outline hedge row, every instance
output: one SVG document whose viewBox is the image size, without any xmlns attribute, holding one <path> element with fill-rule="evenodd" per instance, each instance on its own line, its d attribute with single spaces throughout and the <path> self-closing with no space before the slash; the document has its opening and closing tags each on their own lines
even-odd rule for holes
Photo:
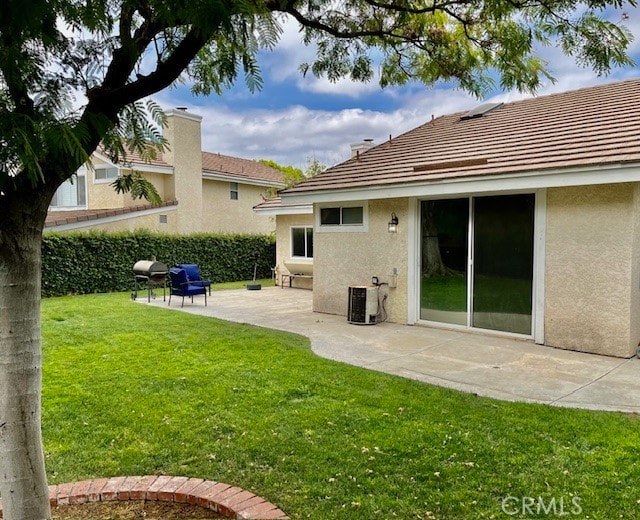
<svg viewBox="0 0 640 520">
<path fill-rule="evenodd" d="M 170 266 L 180 263 L 198 263 L 202 272 L 215 282 L 224 282 L 252 279 L 256 254 L 258 259 L 257 278 L 271 276 L 271 268 L 275 263 L 275 240 L 273 236 L 259 235 L 230 235 L 212 234 L 174 235 L 157 234 L 144 231 L 115 233 L 98 232 L 86 233 L 46 233 L 43 238 L 42 295 L 49 296 L 130 290 L 133 286 L 133 265 L 140 260 L 156 260 Z"/>
</svg>

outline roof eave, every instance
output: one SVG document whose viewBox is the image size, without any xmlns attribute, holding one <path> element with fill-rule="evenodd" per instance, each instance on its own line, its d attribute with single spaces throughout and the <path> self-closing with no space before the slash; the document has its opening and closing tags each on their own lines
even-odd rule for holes
<svg viewBox="0 0 640 520">
<path fill-rule="evenodd" d="M 468 176 L 433 180 L 348 188 L 288 192 L 281 192 L 283 206 L 306 204 L 394 198 L 420 197 L 438 197 L 476 193 L 498 193 L 508 191 L 521 191 L 570 186 L 612 184 L 627 182 L 640 182 L 640 163 L 615 163 L 617 164 L 596 165 L 556 169 L 549 169 L 496 175 Z"/>
<path fill-rule="evenodd" d="M 313 214 L 313 204 L 306 204 L 304 205 L 283 206 L 273 207 L 264 207 L 254 206 L 253 211 L 261 215 L 267 216 L 290 215 L 309 215 Z"/>
<path fill-rule="evenodd" d="M 281 182 L 265 180 L 266 179 L 259 179 L 231 174 L 222 172 L 202 172 L 203 179 L 212 180 L 234 182 L 241 184 L 248 184 L 269 187 L 284 188 L 285 184 Z"/>
</svg>

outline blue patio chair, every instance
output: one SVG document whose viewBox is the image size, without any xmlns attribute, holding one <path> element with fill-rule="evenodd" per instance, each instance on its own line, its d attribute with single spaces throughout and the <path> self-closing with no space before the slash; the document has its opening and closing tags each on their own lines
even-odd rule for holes
<svg viewBox="0 0 640 520">
<path fill-rule="evenodd" d="M 186 271 L 188 279 L 190 284 L 202 287 L 208 288 L 209 296 L 211 295 L 211 281 L 207 279 L 203 279 L 198 264 L 178 264 L 177 267 Z"/>
<path fill-rule="evenodd" d="M 184 269 L 176 268 L 170 268 L 169 273 L 171 282 L 170 289 L 170 295 L 168 305 L 171 305 L 171 295 L 182 296 L 182 308 L 184 305 L 184 300 L 185 296 L 190 297 L 193 304 L 193 296 L 202 294 L 205 298 L 205 307 L 207 304 L 207 292 L 206 287 L 195 285 L 189 282 L 187 273 Z"/>
</svg>

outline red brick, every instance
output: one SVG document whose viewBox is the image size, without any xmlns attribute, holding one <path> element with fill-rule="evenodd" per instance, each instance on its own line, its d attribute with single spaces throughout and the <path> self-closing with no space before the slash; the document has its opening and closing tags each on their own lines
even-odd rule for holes
<svg viewBox="0 0 640 520">
<path fill-rule="evenodd" d="M 214 481 L 203 481 L 202 483 L 195 487 L 187 498 L 187 503 L 197 505 L 202 505 L 200 502 L 203 497 L 218 483 Z"/>
<path fill-rule="evenodd" d="M 149 487 L 159 478 L 155 475 L 147 475 L 139 478 L 136 483 L 129 491 L 130 500 L 145 500 L 147 493 Z"/>
<path fill-rule="evenodd" d="M 117 492 L 117 499 L 120 501 L 126 501 L 130 500 L 130 495 L 131 491 L 140 479 L 142 477 L 136 476 L 127 476 L 121 485 L 119 490 Z"/>
<path fill-rule="evenodd" d="M 113 500 L 157 500 L 196 504 L 218 512 L 222 515 L 240 519 L 267 520 L 285 520 L 289 518 L 281 509 L 250 492 L 231 485 L 197 478 L 145 475 L 147 476 L 135 476 L 106 478 L 54 485 L 49 487 L 50 502 L 52 507 L 61 505 Z M 2 506 L 0 502 L 0 519 L 2 519 Z"/>
<path fill-rule="evenodd" d="M 226 497 L 218 501 L 218 512 L 224 516 L 234 516 L 238 508 L 236 506 L 249 499 L 255 496 L 254 494 L 247 491 L 241 490 L 240 492 Z"/>
<path fill-rule="evenodd" d="M 190 478 L 175 491 L 174 498 L 175 502 L 180 503 L 187 503 L 192 491 L 204 481 L 203 479 L 195 478 Z"/>
<path fill-rule="evenodd" d="M 163 475 L 160 475 L 156 480 L 151 486 L 150 485 L 146 494 L 146 499 L 152 501 L 158 501 L 158 492 L 162 490 L 166 484 L 170 481 L 172 477 Z"/>
<path fill-rule="evenodd" d="M 53 507 L 57 507 L 57 500 L 58 486 L 56 485 L 52 485 L 48 487 L 50 506 Z"/>
<path fill-rule="evenodd" d="M 217 511 L 217 502 L 214 498 L 222 492 L 232 487 L 230 485 L 222 483 L 216 483 L 208 492 L 203 495 L 201 495 L 198 501 L 198 505 Z"/>
<path fill-rule="evenodd" d="M 236 506 L 236 513 L 240 519 L 241 518 L 242 512 L 263 503 L 266 503 L 266 500 L 264 498 L 254 495 L 253 497 L 248 499 L 249 500 L 244 501 Z"/>
<path fill-rule="evenodd" d="M 109 480 L 105 478 L 101 478 L 99 479 L 93 480 L 87 492 L 87 502 L 97 502 L 101 500 L 100 492 Z"/>
<path fill-rule="evenodd" d="M 235 495 L 244 491 L 243 489 L 234 486 L 230 486 L 226 489 L 222 490 L 215 496 L 210 494 L 208 498 L 218 503 Z"/>
<path fill-rule="evenodd" d="M 112 501 L 118 499 L 118 493 L 126 477 L 114 477 L 109 479 L 101 491 L 100 495 L 101 501 Z"/>
<path fill-rule="evenodd" d="M 57 505 L 69 505 L 69 497 L 73 488 L 74 483 L 64 483 L 57 486 Z"/>
<path fill-rule="evenodd" d="M 175 491 L 187 481 L 189 477 L 172 477 L 170 481 L 166 483 L 158 493 L 158 500 L 161 501 L 171 502 L 174 501 L 174 495 Z"/>
<path fill-rule="evenodd" d="M 269 502 L 265 501 L 252 507 L 245 509 L 238 513 L 238 517 L 244 520 L 255 519 L 260 519 L 269 512 L 277 509 L 277 506 Z"/>
<path fill-rule="evenodd" d="M 91 480 L 85 480 L 74 483 L 73 488 L 69 496 L 69 504 L 81 504 L 87 502 L 87 494 L 92 482 Z"/>
</svg>

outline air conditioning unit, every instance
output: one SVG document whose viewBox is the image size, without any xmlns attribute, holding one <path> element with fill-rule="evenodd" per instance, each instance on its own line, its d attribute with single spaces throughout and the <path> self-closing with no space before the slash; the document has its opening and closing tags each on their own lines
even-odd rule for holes
<svg viewBox="0 0 640 520">
<path fill-rule="evenodd" d="M 347 317 L 349 323 L 364 325 L 375 325 L 378 312 L 378 287 L 372 286 L 350 286 L 348 292 L 348 312 Z"/>
</svg>

